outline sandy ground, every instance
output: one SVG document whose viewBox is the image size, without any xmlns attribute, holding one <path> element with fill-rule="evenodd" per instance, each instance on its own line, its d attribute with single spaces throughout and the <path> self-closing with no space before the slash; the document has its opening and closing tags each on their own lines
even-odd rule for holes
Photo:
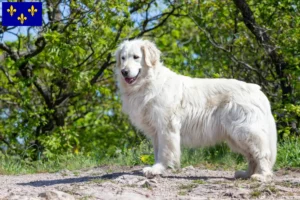
<svg viewBox="0 0 300 200">
<path fill-rule="evenodd" d="M 14 200 L 31 199 L 46 199 L 51 200 L 58 199 L 113 199 L 118 200 L 169 199 L 234 199 L 300 199 L 300 171 L 292 170 L 283 170 L 277 171 L 273 182 L 266 184 L 250 180 L 237 180 L 233 179 L 234 172 L 230 171 L 214 171 L 191 167 L 183 168 L 180 172 L 174 173 L 169 171 L 161 177 L 157 177 L 153 179 L 146 179 L 141 172 L 141 166 L 131 168 L 127 167 L 111 167 L 105 166 L 101 167 L 76 171 L 63 171 L 56 173 L 45 173 L 26 175 L 11 176 L 5 175 L 0 175 L 0 199 Z"/>
</svg>

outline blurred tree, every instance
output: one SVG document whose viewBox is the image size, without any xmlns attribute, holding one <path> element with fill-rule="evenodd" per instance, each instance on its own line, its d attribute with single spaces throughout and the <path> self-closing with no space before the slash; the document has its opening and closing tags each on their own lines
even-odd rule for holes
<svg viewBox="0 0 300 200">
<path fill-rule="evenodd" d="M 43 27 L 28 27 L 25 33 L 15 31 L 18 27 L 1 27 L 1 34 L 12 34 L 16 36 L 17 40 L 13 42 L 5 41 L 0 43 L 1 54 L 0 95 L 0 138 L 2 149 L 7 153 L 19 154 L 23 153 L 38 160 L 42 152 L 49 158 L 54 157 L 57 153 L 73 149 L 77 153 L 79 149 L 88 152 L 94 148 L 105 153 L 113 153 L 117 147 L 135 142 L 138 140 L 132 127 L 128 125 L 126 118 L 122 115 L 114 81 L 112 68 L 115 62 L 112 54 L 118 44 L 125 38 L 131 39 L 142 36 L 162 26 L 171 15 L 175 15 L 181 7 L 167 2 L 163 11 L 155 1 L 101 1 L 83 0 L 79 1 L 57 0 L 44 0 L 43 4 L 45 13 Z"/>
</svg>

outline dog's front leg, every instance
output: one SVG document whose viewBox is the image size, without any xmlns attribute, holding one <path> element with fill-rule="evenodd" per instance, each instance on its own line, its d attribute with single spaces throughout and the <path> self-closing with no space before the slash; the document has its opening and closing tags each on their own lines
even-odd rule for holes
<svg viewBox="0 0 300 200">
<path fill-rule="evenodd" d="M 153 135 L 152 139 L 151 137 L 153 146 L 154 153 L 155 163 L 159 162 L 158 161 L 158 148 L 159 144 L 158 143 L 158 138 L 156 134 L 154 137 Z"/>
<path fill-rule="evenodd" d="M 180 167 L 180 153 L 181 155 L 180 146 L 180 135 L 179 131 L 175 132 L 161 131 L 161 132 L 157 134 L 155 138 L 152 139 L 154 148 L 155 158 L 155 164 L 151 167 L 145 167 L 143 170 L 144 175 L 149 178 L 153 178 L 154 176 L 162 174 L 167 167 L 176 168 Z"/>
</svg>

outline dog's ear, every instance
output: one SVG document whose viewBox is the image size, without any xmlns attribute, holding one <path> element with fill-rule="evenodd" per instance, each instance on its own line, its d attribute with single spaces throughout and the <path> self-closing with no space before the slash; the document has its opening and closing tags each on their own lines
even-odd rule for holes
<svg viewBox="0 0 300 200">
<path fill-rule="evenodd" d="M 145 40 L 144 42 L 143 40 L 142 50 L 144 54 L 144 57 L 146 65 L 150 67 L 155 65 L 160 62 L 160 55 L 161 53 L 157 48 L 154 43 L 153 43 L 149 41 Z"/>
<path fill-rule="evenodd" d="M 121 63 L 121 52 L 123 48 L 128 41 L 125 41 L 121 43 L 115 53 L 116 63 L 116 67 L 120 68 L 121 66 L 120 67 Z"/>
</svg>

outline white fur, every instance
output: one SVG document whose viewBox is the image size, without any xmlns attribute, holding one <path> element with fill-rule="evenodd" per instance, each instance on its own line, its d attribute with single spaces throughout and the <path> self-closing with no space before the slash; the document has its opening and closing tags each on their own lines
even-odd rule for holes
<svg viewBox="0 0 300 200">
<path fill-rule="evenodd" d="M 155 153 L 155 165 L 144 168 L 143 172 L 148 177 L 152 177 L 163 172 L 168 167 L 180 167 L 180 144 L 190 147 L 209 146 L 225 140 L 232 150 L 242 154 L 248 160 L 249 166 L 247 171 L 239 171 L 234 175 L 238 178 L 254 178 L 265 182 L 272 177 L 272 168 L 275 162 L 277 150 L 276 146 L 277 140 L 276 125 L 270 109 L 270 104 L 267 98 L 261 91 L 260 86 L 232 79 L 200 79 L 179 75 L 164 66 L 160 61 L 160 52 L 153 43 L 146 40 L 124 41 L 119 47 L 116 53 L 117 64 L 116 69 L 117 80 L 121 95 L 123 110 L 129 117 L 133 124 L 152 140 Z M 136 81 L 129 85 L 122 76 L 121 70 L 127 68 L 131 77 L 137 76 Z M 142 71 L 138 76 L 138 68 Z M 134 58 L 133 55 L 138 55 L 138 59 Z"/>
</svg>

